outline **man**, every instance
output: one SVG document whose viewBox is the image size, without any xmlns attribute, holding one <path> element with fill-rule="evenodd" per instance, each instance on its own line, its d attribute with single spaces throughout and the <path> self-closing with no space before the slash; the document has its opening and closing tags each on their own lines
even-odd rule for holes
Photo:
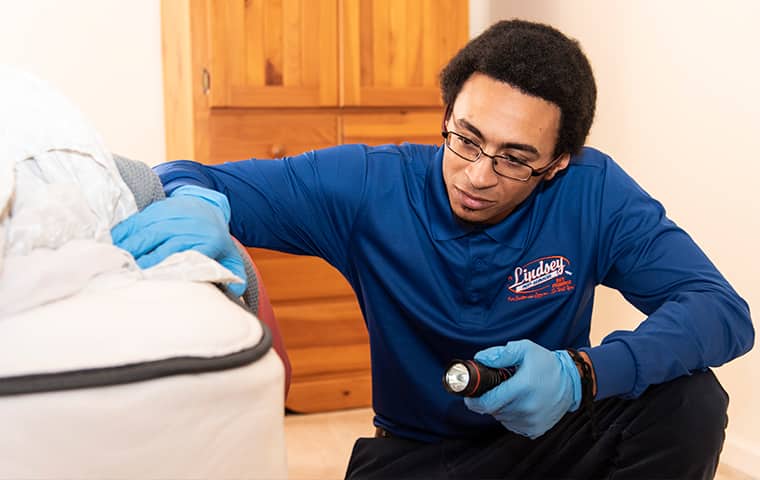
<svg viewBox="0 0 760 480">
<path fill-rule="evenodd" d="M 247 245 L 323 257 L 344 274 L 356 292 L 369 330 L 372 353 L 373 401 L 378 438 L 357 440 L 348 469 L 348 478 L 594 478 L 712 478 L 723 441 L 728 397 L 707 367 L 716 366 L 747 352 L 755 337 L 747 306 L 689 237 L 665 216 L 663 207 L 644 192 L 610 157 L 583 145 L 593 120 L 596 92 L 591 67 L 577 44 L 549 26 L 519 21 L 498 22 L 459 52 L 442 72 L 444 146 L 342 146 L 275 161 L 250 160 L 210 167 L 191 162 L 173 162 L 156 168 L 170 197 L 114 228 L 113 239 L 147 266 L 182 248 L 199 248 L 228 263 L 234 251 L 223 227 Z M 617 289 L 648 317 L 634 332 L 616 331 L 592 348 L 588 341 L 594 289 L 600 283 Z M 473 358 L 493 367 L 516 366 L 516 375 L 479 397 L 464 399 L 446 393 L 439 380 L 450 358 Z"/>
</svg>

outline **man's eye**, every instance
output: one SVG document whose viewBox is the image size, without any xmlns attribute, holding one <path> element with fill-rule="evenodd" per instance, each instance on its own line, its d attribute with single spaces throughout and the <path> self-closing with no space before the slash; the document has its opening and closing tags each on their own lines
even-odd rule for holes
<svg viewBox="0 0 760 480">
<path fill-rule="evenodd" d="M 521 166 L 525 163 L 521 161 L 515 157 L 511 155 L 500 155 L 497 157 L 499 161 L 507 165 L 512 166 Z"/>
<path fill-rule="evenodd" d="M 462 143 L 466 146 L 476 146 L 477 144 L 473 141 L 465 137 L 458 137 Z"/>
</svg>

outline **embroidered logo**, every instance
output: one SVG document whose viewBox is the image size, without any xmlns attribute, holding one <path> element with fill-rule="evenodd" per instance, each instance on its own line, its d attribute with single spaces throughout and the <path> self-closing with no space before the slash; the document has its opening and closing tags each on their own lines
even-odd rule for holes
<svg viewBox="0 0 760 480">
<path fill-rule="evenodd" d="M 515 267 L 513 275 L 508 275 L 508 301 L 519 301 L 529 299 L 534 299 L 563 292 L 573 291 L 574 287 L 572 280 L 568 277 L 572 277 L 572 273 L 568 268 L 571 262 L 564 256 L 547 256 L 536 259 L 521 266 Z"/>
</svg>

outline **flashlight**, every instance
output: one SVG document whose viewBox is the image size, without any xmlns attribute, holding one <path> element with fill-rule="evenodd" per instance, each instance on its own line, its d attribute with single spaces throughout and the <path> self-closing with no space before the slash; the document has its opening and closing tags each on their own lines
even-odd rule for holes
<svg viewBox="0 0 760 480">
<path fill-rule="evenodd" d="M 446 369 L 442 379 L 444 387 L 448 392 L 457 395 L 468 397 L 476 397 L 495 387 L 512 376 L 516 372 L 516 367 L 496 368 L 488 367 L 474 360 L 462 360 L 456 359 L 451 361 Z"/>
</svg>

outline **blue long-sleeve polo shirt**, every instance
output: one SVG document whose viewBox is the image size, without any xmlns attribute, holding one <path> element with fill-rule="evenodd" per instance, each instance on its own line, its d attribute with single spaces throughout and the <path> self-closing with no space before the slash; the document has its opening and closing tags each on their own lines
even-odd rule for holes
<svg viewBox="0 0 760 480">
<path fill-rule="evenodd" d="M 375 424 L 395 434 L 425 441 L 473 435 L 501 427 L 493 418 L 468 411 L 461 399 L 445 392 L 440 382 L 444 367 L 453 358 L 471 358 L 479 349 L 527 338 L 549 349 L 579 348 L 588 352 L 596 371 L 598 399 L 612 396 L 637 397 L 649 387 L 706 367 L 720 365 L 750 350 L 755 336 L 748 307 L 689 236 L 666 217 L 663 207 L 642 190 L 610 157 L 586 147 L 556 179 L 541 183 L 515 211 L 495 226 L 462 225 L 451 212 L 442 174 L 443 147 L 408 145 L 374 147 L 346 145 L 277 160 L 250 160 L 207 166 L 185 160 L 156 167 L 167 192 L 187 183 L 216 189 L 229 197 L 232 213 L 230 232 L 246 245 L 323 257 L 346 277 L 356 293 L 370 336 Z M 601 284 L 614 288 L 648 317 L 633 331 L 614 331 L 595 347 L 588 345 L 595 286 Z"/>
</svg>

